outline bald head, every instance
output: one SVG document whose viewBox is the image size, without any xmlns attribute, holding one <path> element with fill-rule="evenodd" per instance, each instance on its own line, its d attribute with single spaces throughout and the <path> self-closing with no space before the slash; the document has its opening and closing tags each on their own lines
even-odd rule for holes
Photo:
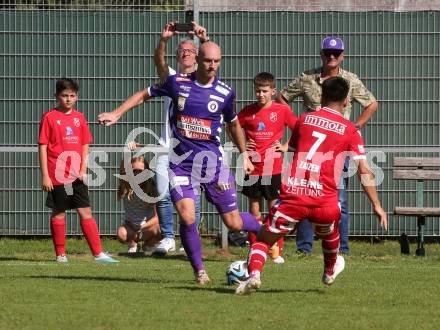
<svg viewBox="0 0 440 330">
<path fill-rule="evenodd" d="M 200 46 L 199 51 L 197 58 L 197 63 L 196 78 L 200 83 L 205 84 L 212 83 L 214 80 L 221 61 L 221 49 L 216 43 L 212 42 L 205 42 Z"/>
<path fill-rule="evenodd" d="M 219 46 L 216 43 L 209 41 L 202 44 L 199 49 L 199 56 L 213 55 L 216 57 L 220 57 L 221 59 L 221 50 Z"/>
</svg>

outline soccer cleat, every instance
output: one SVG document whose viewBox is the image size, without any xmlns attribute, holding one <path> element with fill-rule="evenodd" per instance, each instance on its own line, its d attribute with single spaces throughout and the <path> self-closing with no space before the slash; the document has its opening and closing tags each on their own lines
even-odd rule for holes
<svg viewBox="0 0 440 330">
<path fill-rule="evenodd" d="M 142 251 L 145 256 L 151 256 L 154 252 L 155 254 L 158 244 L 156 244 L 152 246 L 148 246 L 144 243 L 142 247 Z"/>
<path fill-rule="evenodd" d="M 154 252 L 157 253 L 162 254 L 166 254 L 169 252 L 174 252 L 176 248 L 175 244 L 175 240 L 173 238 L 165 237 L 159 243 Z"/>
<path fill-rule="evenodd" d="M 277 264 L 283 264 L 285 261 L 283 257 L 281 256 L 279 256 L 274 259 L 272 261 Z"/>
<path fill-rule="evenodd" d="M 119 263 L 119 261 L 115 259 L 112 258 L 105 253 L 103 252 L 102 252 L 97 256 L 95 257 L 95 261 L 99 263 Z"/>
<path fill-rule="evenodd" d="M 252 275 L 247 281 L 240 283 L 235 292 L 235 294 L 240 295 L 248 295 L 250 294 L 252 290 L 256 290 L 260 289 L 261 285 L 260 273 L 255 273 L 257 274 Z"/>
<path fill-rule="evenodd" d="M 337 276 L 344 270 L 345 266 L 345 260 L 343 256 L 339 255 L 338 254 L 334 268 L 333 274 L 331 275 L 326 274 L 325 270 L 322 278 L 322 282 L 326 285 L 330 285 L 334 283 Z"/>
<path fill-rule="evenodd" d="M 130 246 L 129 245 L 128 254 L 132 254 L 137 252 L 137 243 L 136 245 Z"/>
<path fill-rule="evenodd" d="M 64 255 L 60 255 L 56 256 L 56 262 L 61 263 L 68 263 L 68 261 L 67 256 L 63 254 Z"/>
<path fill-rule="evenodd" d="M 206 271 L 203 269 L 204 270 L 199 270 L 199 271 L 195 273 L 196 282 L 201 285 L 204 285 L 210 282 L 210 279 Z"/>
</svg>

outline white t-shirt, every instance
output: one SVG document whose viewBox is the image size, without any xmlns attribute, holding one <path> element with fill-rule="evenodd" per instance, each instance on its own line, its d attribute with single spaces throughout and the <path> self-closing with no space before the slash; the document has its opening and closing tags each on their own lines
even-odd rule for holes
<svg viewBox="0 0 440 330">
<path fill-rule="evenodd" d="M 172 99 L 169 97 L 164 97 L 163 105 L 163 109 L 165 112 L 165 119 L 161 132 L 159 143 L 163 146 L 167 148 L 171 147 L 170 146 L 171 132 L 171 128 L 169 123 L 170 119 L 170 117 L 172 114 L 173 109 L 172 104 Z M 169 72 L 169 76 L 175 75 L 176 71 L 172 68 L 168 67 Z"/>
</svg>

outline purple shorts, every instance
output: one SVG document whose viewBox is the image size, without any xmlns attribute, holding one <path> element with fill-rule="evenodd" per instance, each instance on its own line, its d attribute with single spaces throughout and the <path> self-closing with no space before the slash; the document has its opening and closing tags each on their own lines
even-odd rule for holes
<svg viewBox="0 0 440 330">
<path fill-rule="evenodd" d="M 169 169 L 170 186 L 171 185 L 170 193 L 173 204 L 184 198 L 190 198 L 195 200 L 197 195 L 200 195 L 201 186 L 205 192 L 207 200 L 215 206 L 220 215 L 233 211 L 237 209 L 237 193 L 235 187 L 235 178 L 228 168 L 224 166 L 212 170 L 210 174 L 208 171 L 197 171 L 194 166 L 190 169 L 174 166 Z"/>
</svg>

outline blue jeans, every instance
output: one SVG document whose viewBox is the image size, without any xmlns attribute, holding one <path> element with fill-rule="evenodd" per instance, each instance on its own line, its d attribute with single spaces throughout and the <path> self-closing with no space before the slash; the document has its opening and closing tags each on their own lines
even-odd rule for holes
<svg viewBox="0 0 440 330">
<path fill-rule="evenodd" d="M 341 183 L 342 185 L 338 191 L 338 198 L 341 208 L 341 216 L 339 225 L 340 241 L 340 246 L 339 251 L 348 254 L 349 252 L 349 220 L 348 199 L 346 190 L 348 185 L 348 177 L 344 177 L 346 178 L 341 178 Z M 312 252 L 314 237 L 314 233 L 312 225 L 310 221 L 305 219 L 300 222 L 297 232 L 296 237 L 296 242 L 297 250 L 310 254 Z M 347 157 L 344 166 L 344 172 L 346 172 L 349 165 L 349 161 Z"/>
<path fill-rule="evenodd" d="M 161 233 L 163 238 L 175 238 L 173 212 L 173 206 L 169 191 L 169 178 L 168 173 L 169 159 L 168 154 L 162 154 L 157 157 L 156 166 L 156 187 L 159 196 L 164 196 L 161 200 L 156 203 Z M 198 228 L 201 220 L 200 211 L 200 196 L 195 200 L 196 222 L 197 229 Z"/>
</svg>

